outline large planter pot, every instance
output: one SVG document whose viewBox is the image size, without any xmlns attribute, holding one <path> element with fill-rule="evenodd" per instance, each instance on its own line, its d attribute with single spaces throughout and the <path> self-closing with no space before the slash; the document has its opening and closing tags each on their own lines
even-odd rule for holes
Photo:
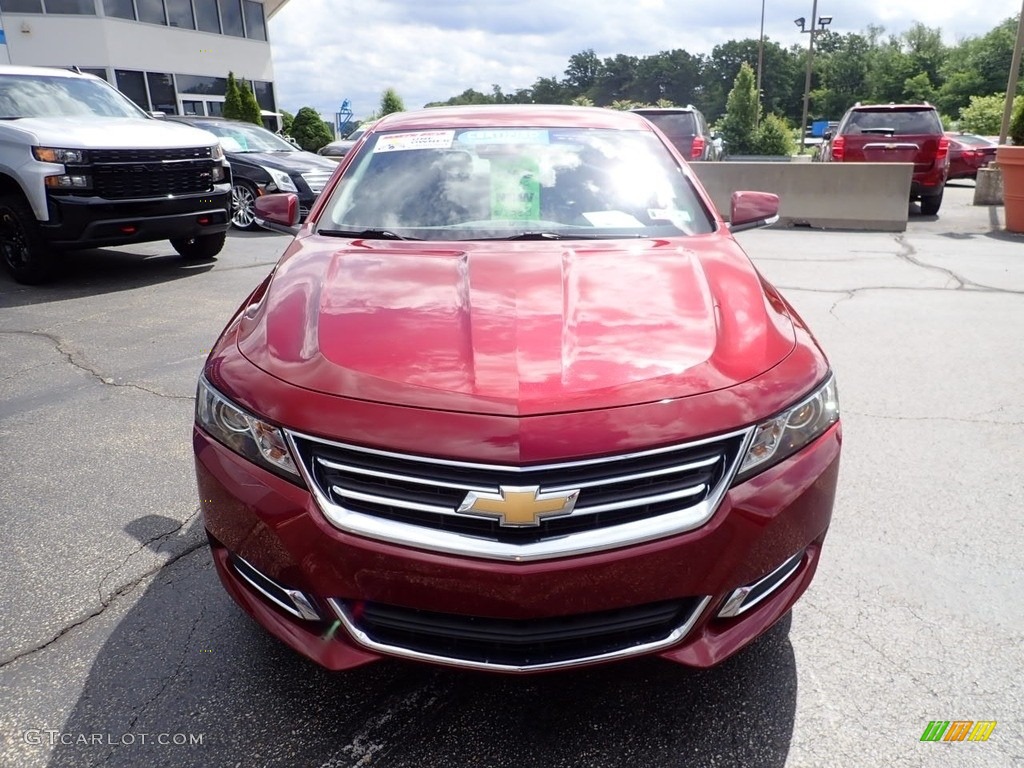
<svg viewBox="0 0 1024 768">
<path fill-rule="evenodd" d="M 1006 230 L 1011 232 L 1024 233 L 1024 146 L 1006 145 L 1001 145 L 997 148 L 996 161 L 1002 172 L 1003 184 L 1003 194 Z"/>
</svg>

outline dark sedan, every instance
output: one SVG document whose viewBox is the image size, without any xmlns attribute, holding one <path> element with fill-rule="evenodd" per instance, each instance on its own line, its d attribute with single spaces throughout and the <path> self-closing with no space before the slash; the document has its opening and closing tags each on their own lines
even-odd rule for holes
<svg viewBox="0 0 1024 768">
<path fill-rule="evenodd" d="M 948 180 L 969 178 L 976 179 L 978 170 L 994 162 L 996 153 L 997 143 L 981 136 L 964 133 L 947 133 L 946 136 L 950 139 L 949 156 L 949 173 Z"/>
<path fill-rule="evenodd" d="M 203 129 L 218 137 L 232 168 L 232 226 L 244 230 L 254 230 L 260 227 L 255 221 L 254 201 L 262 194 L 275 192 L 292 192 L 298 196 L 301 218 L 305 217 L 336 167 L 335 163 L 310 152 L 304 151 L 264 128 L 245 122 L 213 117 L 181 117 L 169 116 L 168 119 L 189 124 Z"/>
</svg>

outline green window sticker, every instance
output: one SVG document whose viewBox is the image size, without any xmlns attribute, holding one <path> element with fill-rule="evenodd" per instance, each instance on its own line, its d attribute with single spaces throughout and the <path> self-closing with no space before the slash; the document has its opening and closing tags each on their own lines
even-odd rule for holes
<svg viewBox="0 0 1024 768">
<path fill-rule="evenodd" d="M 497 220 L 536 220 L 540 218 L 540 193 L 539 170 L 536 161 L 522 157 L 512 158 L 491 158 L 490 166 L 491 218 Z"/>
</svg>

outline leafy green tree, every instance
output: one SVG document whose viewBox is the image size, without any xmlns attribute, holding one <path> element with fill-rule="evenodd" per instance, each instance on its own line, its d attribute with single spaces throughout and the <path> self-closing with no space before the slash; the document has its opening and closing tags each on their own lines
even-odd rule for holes
<svg viewBox="0 0 1024 768">
<path fill-rule="evenodd" d="M 282 133 L 291 136 L 291 127 L 294 120 L 294 115 L 286 110 L 281 109 L 282 123 Z"/>
<path fill-rule="evenodd" d="M 1014 145 L 1019 146 L 1024 146 L 1024 99 L 1022 99 L 1015 107 L 1009 127 L 1009 137 Z"/>
<path fill-rule="evenodd" d="M 721 123 L 721 133 L 730 154 L 751 154 L 756 151 L 755 134 L 760 115 L 760 108 L 753 69 L 749 64 L 743 62 L 735 79 L 733 87 L 728 96 L 725 116 Z"/>
<path fill-rule="evenodd" d="M 586 93 L 596 85 L 603 72 L 603 64 L 592 49 L 588 49 L 570 56 L 569 63 L 565 71 L 565 84 L 574 91 L 577 95 Z"/>
<path fill-rule="evenodd" d="M 404 103 L 397 93 L 394 88 L 388 88 L 382 93 L 379 112 L 381 117 L 392 113 L 405 111 Z"/>
<path fill-rule="evenodd" d="M 301 148 L 307 151 L 314 152 L 333 140 L 333 133 L 326 122 L 322 119 L 317 111 L 311 107 L 302 107 L 297 112 L 292 123 L 290 135 L 296 140 Z"/>
<path fill-rule="evenodd" d="M 998 93 L 988 96 L 972 96 L 968 105 L 959 111 L 959 126 L 961 130 L 984 135 L 996 136 L 1000 133 L 1005 103 L 1005 93 Z M 1017 96 L 1014 101 L 1014 114 L 1024 101 L 1024 96 Z"/>
<path fill-rule="evenodd" d="M 935 90 L 926 72 L 921 72 L 916 75 L 906 80 L 904 84 L 904 100 L 911 102 L 930 102 L 934 100 Z"/>
<path fill-rule="evenodd" d="M 239 85 L 234 76 L 233 72 L 229 71 L 227 81 L 225 100 L 222 113 L 225 118 L 234 119 L 238 120 L 243 119 L 242 95 Z"/>
<path fill-rule="evenodd" d="M 536 80 L 532 88 L 533 103 L 544 104 L 563 104 L 568 103 L 571 98 L 567 88 L 554 77 L 541 77 Z"/>
<path fill-rule="evenodd" d="M 639 59 L 634 56 L 618 54 L 604 60 L 600 74 L 594 86 L 582 95 L 588 96 L 593 102 L 601 106 L 607 105 L 617 100 L 638 98 L 636 84 Z"/>
<path fill-rule="evenodd" d="M 796 148 L 791 128 L 785 120 L 774 114 L 768 114 L 759 124 L 754 137 L 753 153 L 759 155 L 789 156 L 793 154 Z"/>
<path fill-rule="evenodd" d="M 238 119 L 253 123 L 262 126 L 263 124 L 260 106 L 256 99 L 252 88 L 249 82 L 243 79 L 238 84 L 238 89 L 240 97 L 241 115 Z"/>
<path fill-rule="evenodd" d="M 591 107 L 595 104 L 586 96 L 578 96 L 571 100 L 571 104 L 575 106 L 580 106 Z"/>
</svg>

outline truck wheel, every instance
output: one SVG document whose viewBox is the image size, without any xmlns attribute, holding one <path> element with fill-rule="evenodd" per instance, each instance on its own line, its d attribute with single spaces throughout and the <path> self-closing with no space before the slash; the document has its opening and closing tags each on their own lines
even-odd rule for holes
<svg viewBox="0 0 1024 768">
<path fill-rule="evenodd" d="M 943 191 L 940 191 L 937 195 L 922 197 L 920 203 L 922 214 L 931 216 L 937 214 L 941 206 L 943 195 Z"/>
<path fill-rule="evenodd" d="M 170 243 L 183 258 L 190 261 L 196 261 L 213 260 L 223 247 L 226 239 L 226 231 L 213 234 L 197 236 L 196 237 L 171 239 Z"/>
<path fill-rule="evenodd" d="M 239 179 L 235 181 L 232 187 L 231 208 L 231 223 L 235 228 L 246 231 L 252 231 L 260 229 L 259 225 L 255 222 L 255 202 L 257 195 L 255 188 L 247 182 Z"/>
<path fill-rule="evenodd" d="M 43 239 L 33 211 L 19 195 L 0 196 L 0 252 L 5 266 L 15 280 L 23 284 L 34 285 L 46 282 L 55 276 L 57 261 L 51 249 Z"/>
</svg>

